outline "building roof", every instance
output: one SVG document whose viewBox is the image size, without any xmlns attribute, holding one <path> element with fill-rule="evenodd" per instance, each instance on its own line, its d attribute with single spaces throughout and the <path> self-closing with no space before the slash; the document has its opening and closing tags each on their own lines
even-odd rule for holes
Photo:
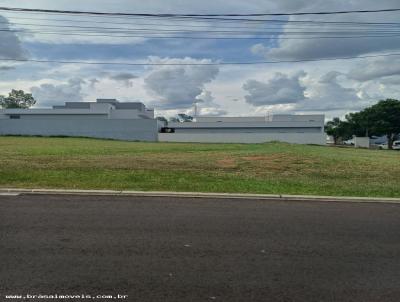
<svg viewBox="0 0 400 302">
<path fill-rule="evenodd" d="M 31 115 L 107 115 L 112 118 L 129 118 L 133 117 L 146 118 L 153 118 L 154 111 L 146 108 L 144 104 L 140 102 L 120 102 L 114 99 L 98 99 L 97 102 L 67 102 L 63 105 L 57 105 L 52 108 L 42 109 L 38 108 L 28 109 L 0 109 L 0 118 L 3 116 L 20 115 L 24 116 Z"/>
</svg>

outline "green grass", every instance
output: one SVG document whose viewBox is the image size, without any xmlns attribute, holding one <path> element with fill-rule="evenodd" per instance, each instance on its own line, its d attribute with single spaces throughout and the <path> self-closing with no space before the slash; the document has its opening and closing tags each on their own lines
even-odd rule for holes
<svg viewBox="0 0 400 302">
<path fill-rule="evenodd" d="M 1 137 L 0 138 L 0 187 L 29 188 L 102 189 L 209 192 L 224 192 L 321 195 L 344 196 L 400 197 L 400 151 L 369 150 L 286 144 L 282 143 L 250 144 L 199 144 L 177 143 L 145 143 L 75 138 Z"/>
</svg>

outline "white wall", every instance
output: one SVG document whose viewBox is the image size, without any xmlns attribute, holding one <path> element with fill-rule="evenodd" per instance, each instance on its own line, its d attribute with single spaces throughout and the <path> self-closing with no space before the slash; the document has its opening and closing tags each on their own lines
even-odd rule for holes
<svg viewBox="0 0 400 302">
<path fill-rule="evenodd" d="M 220 133 L 216 134 L 204 133 L 159 133 L 159 141 L 168 142 L 190 142 L 213 143 L 261 143 L 273 141 L 277 141 L 300 144 L 309 144 L 326 145 L 326 133 Z"/>
<path fill-rule="evenodd" d="M 58 119 L 19 119 L 15 120 L 9 119 L 0 119 L 0 135 L 29 135 L 52 136 L 75 136 L 129 140 L 154 141 L 158 141 L 158 125 L 157 120 L 145 119 L 116 119 L 112 120 L 108 119 L 89 119 L 75 120 L 67 118 L 60 118 Z"/>
<path fill-rule="evenodd" d="M 123 110 L 111 110 L 109 116 L 110 119 L 140 119 L 139 115 L 142 114 L 140 111 L 133 109 L 125 109 Z"/>
<path fill-rule="evenodd" d="M 90 107 L 90 111 L 92 112 L 96 112 L 101 111 L 99 112 L 104 112 L 108 113 L 111 110 L 115 108 L 112 104 L 106 103 L 89 103 Z"/>
<path fill-rule="evenodd" d="M 277 122 L 306 122 L 313 121 L 323 123 L 325 118 L 324 115 L 267 115 L 265 116 L 261 116 L 239 117 L 224 117 L 204 116 L 200 116 L 196 117 L 196 122 L 207 123 L 215 123 L 219 122 L 228 123 L 254 123 Z"/>
<path fill-rule="evenodd" d="M 312 122 L 298 121 L 287 122 L 289 121 L 277 121 L 275 122 L 222 122 L 218 123 L 198 122 L 168 123 L 168 128 L 174 128 L 178 131 L 180 129 L 191 129 L 198 128 L 207 129 L 230 128 L 234 129 L 249 128 L 305 128 L 319 128 L 322 133 L 323 129 L 323 123 L 316 121 Z"/>
<path fill-rule="evenodd" d="M 370 146 L 370 138 L 368 137 L 354 137 L 354 144 L 356 148 L 369 148 Z"/>
</svg>

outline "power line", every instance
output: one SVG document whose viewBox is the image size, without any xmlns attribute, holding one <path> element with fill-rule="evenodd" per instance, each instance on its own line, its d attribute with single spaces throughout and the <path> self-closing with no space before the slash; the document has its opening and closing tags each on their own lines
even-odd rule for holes
<svg viewBox="0 0 400 302">
<path fill-rule="evenodd" d="M 369 34 L 354 36 L 303 36 L 299 33 L 301 37 L 284 37 L 278 36 L 280 33 L 270 33 L 270 36 L 231 36 L 229 37 L 211 36 L 160 36 L 157 32 L 142 34 L 122 34 L 117 32 L 117 34 L 99 34 L 95 32 L 58 32 L 50 31 L 28 30 L 0 30 L 0 32 L 6 32 L 21 33 L 45 35 L 71 36 L 88 37 L 100 37 L 123 38 L 133 38 L 156 39 L 178 39 L 201 40 L 299 40 L 322 39 L 334 39 L 367 38 L 385 38 L 400 37 L 400 34 L 391 34 L 387 33 L 379 35 L 373 35 Z"/>
<path fill-rule="evenodd" d="M 116 37 L 127 38 L 131 37 L 136 38 L 173 39 L 235 39 L 277 39 L 276 35 L 281 39 L 325 39 L 330 38 L 334 39 L 343 38 L 377 38 L 396 37 L 399 32 L 400 28 L 396 27 L 384 28 L 375 26 L 366 33 L 367 28 L 353 28 L 349 27 L 332 30 L 332 29 L 316 32 L 309 32 L 302 29 L 297 25 L 294 32 L 290 32 L 291 27 L 285 26 L 285 31 L 274 32 L 268 31 L 274 28 L 257 28 L 259 31 L 253 30 L 248 31 L 236 30 L 205 30 L 181 29 L 179 27 L 174 29 L 146 28 L 107 27 L 91 26 L 67 25 L 41 24 L 28 23 L 0 22 L 7 25 L 60 28 L 77 29 L 88 29 L 85 31 L 77 30 L 60 32 L 56 30 L 50 32 L 30 28 L 27 30 L 22 30 L 4 29 L 0 31 L 8 31 L 54 35 L 58 34 L 62 35 L 79 36 L 93 36 Z M 174 34 L 174 36 L 159 36 L 165 32 Z M 228 29 L 240 29 L 236 27 L 225 27 Z M 226 35 L 229 37 L 221 37 L 221 33 Z M 328 35 L 326 36 L 314 36 L 319 34 Z M 184 34 L 184 36 L 176 36 L 179 33 Z M 110 33 L 119 34 L 110 36 Z M 190 34 L 196 34 L 196 36 L 190 36 Z M 162 25 L 154 24 L 157 27 Z M 234 37 L 231 35 L 241 35 Z M 292 37 L 296 35 L 301 37 Z M 289 35 L 290 38 L 284 37 Z M 133 26 L 136 24 L 128 24 Z M 174 27 L 175 25 L 169 25 Z M 121 24 L 129 25 L 124 23 Z M 315 35 L 312 37 L 308 36 Z"/>
<path fill-rule="evenodd" d="M 74 36 L 93 36 L 121 38 L 138 38 L 161 39 L 256 39 L 319 39 L 360 38 L 378 38 L 397 37 L 400 29 L 394 28 L 387 29 L 383 28 L 375 28 L 372 30 L 347 28 L 333 31 L 306 31 L 302 30 L 290 31 L 287 27 L 285 31 L 268 31 L 266 28 L 264 31 L 222 30 L 203 30 L 181 29 L 138 28 L 110 27 L 70 25 L 37 24 L 31 23 L 18 23 L 0 22 L 8 25 L 59 28 L 67 28 L 73 30 L 65 31 L 54 30 L 50 31 L 44 31 L 33 28 L 25 29 L 0 29 L 0 32 L 29 33 L 33 33 L 49 35 Z M 174 35 L 166 36 L 161 34 L 169 33 Z M 178 36 L 174 34 L 184 34 L 184 36 Z M 221 36 L 222 34 L 226 37 Z"/>
<path fill-rule="evenodd" d="M 387 53 L 389 54 L 373 55 L 358 56 L 340 57 L 331 58 L 315 59 L 293 60 L 272 61 L 234 62 L 216 62 L 194 63 L 154 63 L 150 62 L 146 63 L 113 62 L 101 62 L 79 61 L 46 60 L 30 59 L 0 59 L 0 61 L 24 62 L 41 63 L 73 64 L 92 65 L 111 65 L 134 66 L 213 66 L 236 65 L 261 65 L 270 64 L 293 63 L 301 63 L 308 62 L 327 61 L 344 60 L 361 59 L 383 57 L 400 56 L 400 53 Z"/>
<path fill-rule="evenodd" d="M 219 23 L 232 24 L 230 23 L 237 24 L 237 22 L 242 22 L 246 24 L 256 24 L 268 22 L 295 23 L 302 23 L 306 22 L 311 23 L 314 21 L 304 20 L 281 20 L 261 19 L 245 18 L 241 18 L 203 17 L 165 17 L 161 19 L 158 17 L 128 16 L 107 16 L 109 15 L 102 16 L 90 15 L 86 15 L 86 17 L 104 18 L 111 19 L 137 20 L 142 19 L 165 20 L 169 22 L 197 22 L 210 23 L 211 21 L 214 23 L 218 21 Z M 396 25 L 400 24 L 395 22 L 352 22 L 350 21 L 345 23 L 354 24 L 358 23 L 361 24 L 375 24 L 377 25 L 382 24 L 391 24 Z M 327 24 L 331 23 L 331 24 L 335 23 L 339 24 L 340 22 L 331 21 L 333 22 L 325 21 L 315 21 Z M 71 15 L 71 17 L 79 17 L 79 15 Z"/>
<path fill-rule="evenodd" d="M 341 24 L 339 23 L 346 24 L 344 23 L 353 24 L 373 24 L 377 25 L 382 24 L 382 25 L 387 24 L 398 25 L 400 23 L 392 22 L 356 22 L 348 21 L 344 22 L 332 21 L 322 21 L 318 20 L 314 21 L 306 20 L 276 20 L 264 19 L 244 18 L 240 18 L 204 17 L 173 17 L 164 15 L 158 18 L 156 14 L 153 16 L 124 16 L 116 15 L 118 16 L 110 15 L 85 15 L 86 17 L 105 18 L 113 18 L 128 20 L 149 19 L 153 19 L 160 20 L 160 18 L 169 22 L 188 22 L 186 21 L 195 22 L 204 22 L 209 23 L 210 21 L 224 23 L 233 23 L 237 24 L 237 22 L 241 21 L 249 25 L 252 23 L 278 22 L 291 23 L 313 23 L 318 22 L 324 24 Z M 35 14 L 35 12 L 17 11 L 5 11 L 5 13 L 22 13 Z M 79 17 L 79 14 L 70 14 L 71 17 Z M 57 13 L 45 13 L 52 15 L 57 15 Z"/>
<path fill-rule="evenodd" d="M 56 10 L 42 9 L 16 8 L 4 7 L 0 7 L 1 12 L 2 11 L 29 12 L 46 13 L 66 14 L 85 15 L 108 16 L 128 16 L 151 17 L 158 17 L 162 18 L 175 17 L 187 17 L 191 18 L 204 17 L 251 17 L 274 16 L 288 16 L 311 15 L 325 15 L 342 14 L 365 13 L 371 13 L 394 12 L 400 11 L 400 8 L 379 9 L 373 10 L 354 10 L 332 11 L 306 12 L 278 13 L 264 13 L 242 14 L 162 14 L 140 13 L 103 12 L 89 11 Z"/>
<path fill-rule="evenodd" d="M 287 24 L 295 24 L 297 25 L 302 24 L 310 26 L 330 25 L 345 26 L 364 26 L 368 27 L 383 26 L 387 26 L 390 28 L 400 26 L 400 22 L 367 22 L 345 21 L 332 21 L 310 20 L 285 20 L 269 19 L 265 19 L 265 25 L 277 25 L 281 26 Z M 89 20 L 67 19 L 57 19 L 41 18 L 19 17 L 12 16 L 8 19 L 31 20 L 57 22 L 91 23 L 98 24 L 109 24 L 132 25 L 158 26 L 169 27 L 191 27 L 198 28 L 196 27 L 204 28 L 215 27 L 215 25 L 203 25 L 181 24 L 171 24 L 171 22 L 182 21 L 186 20 L 176 20 L 166 21 L 170 22 L 169 24 L 163 23 L 140 23 L 114 22 L 101 21 Z M 255 26 L 251 24 L 247 24 L 250 26 L 245 26 L 241 27 L 236 25 L 233 26 L 235 28 L 251 28 L 258 27 L 258 25 Z M 232 28 L 232 25 L 224 27 L 219 25 L 216 25 L 220 28 Z M 128 20 L 137 22 L 138 20 L 133 19 L 128 19 Z M 198 20 L 193 22 L 199 22 Z"/>
<path fill-rule="evenodd" d="M 10 23 L 0 22 L 4 24 L 30 26 L 39 27 L 43 27 L 81 29 L 104 30 L 107 32 L 120 32 L 124 33 L 131 32 L 139 32 L 154 31 L 159 32 L 182 33 L 204 33 L 211 34 L 209 33 L 240 34 L 249 34 L 253 35 L 278 34 L 282 35 L 295 34 L 332 34 L 352 34 L 365 33 L 366 31 L 370 34 L 374 34 L 381 33 L 385 34 L 390 33 L 400 33 L 400 28 L 380 29 L 369 30 L 367 29 L 342 29 L 342 31 L 321 31 L 313 32 L 297 31 L 291 32 L 287 31 L 279 32 L 257 31 L 228 30 L 203 30 L 181 29 L 171 29 L 137 28 L 111 27 L 86 26 L 72 25 L 54 25 L 44 24 L 22 23 Z"/>
<path fill-rule="evenodd" d="M 4 22 L 0 22 L 0 24 L 14 25 L 19 26 L 53 27 L 64 28 L 94 29 L 115 30 L 148 30 L 150 28 L 121 27 L 111 27 L 91 26 L 69 25 L 40 24 L 32 23 L 5 22 Z M 192 32 L 243 32 L 240 27 L 225 27 L 225 29 L 238 29 L 240 30 L 228 31 L 224 30 L 222 31 L 217 28 L 219 30 L 200 30 L 186 29 L 186 25 L 184 30 L 177 26 L 177 29 L 171 29 L 157 28 L 159 27 L 163 27 L 166 25 L 152 24 L 148 24 L 156 26 L 156 28 L 151 28 L 150 29 L 160 31 L 169 31 Z M 369 28 L 362 28 L 354 27 L 340 28 L 335 30 L 340 30 L 348 32 L 349 30 L 368 31 L 380 32 L 381 31 L 387 31 L 400 30 L 400 27 L 380 27 L 372 26 Z M 264 33 L 268 28 L 255 28 L 243 27 L 243 29 L 247 29 L 249 30 L 253 29 L 261 30 L 263 31 L 249 31 L 252 33 Z M 308 27 L 299 27 L 299 24 L 294 27 L 285 26 L 285 30 L 292 29 L 305 29 Z M 124 24 L 126 25 L 141 26 L 147 24 Z M 205 27 L 209 28 L 212 26 L 207 26 Z M 174 27 L 176 25 L 170 25 Z M 277 28 L 281 30 L 281 27 Z M 326 31 L 323 32 L 326 33 Z"/>
<path fill-rule="evenodd" d="M 250 19 L 250 21 L 256 21 L 270 23 L 280 23 L 287 24 L 293 23 L 295 24 L 300 23 L 320 25 L 322 24 L 335 25 L 369 25 L 373 26 L 386 25 L 400 25 L 400 22 L 370 22 L 348 21 L 333 21 L 311 20 L 290 20 L 268 19 L 264 19 L 260 20 Z M 11 16 L 11 18 L 16 19 L 41 20 L 45 21 L 78 22 L 90 23 L 113 24 L 128 24 L 125 22 L 112 22 L 87 20 L 65 19 L 53 19 L 18 17 Z M 167 25 L 164 23 L 154 23 L 150 24 L 146 23 L 139 23 L 145 25 L 151 25 L 174 26 L 201 27 L 208 27 L 211 25 L 202 25 L 198 26 L 190 25 L 171 24 Z M 117 18 L 132 21 L 137 21 L 142 18 L 117 17 Z M 164 21 L 171 22 L 176 22 L 181 21 L 185 22 L 188 20 L 182 19 L 173 19 Z M 206 20 L 190 20 L 190 22 L 209 22 Z M 232 19 L 232 21 L 240 21 L 243 19 Z M 5 13 L 17 13 L 9 11 Z M 72 16 L 70 17 L 80 17 L 78 16 Z"/>
<path fill-rule="evenodd" d="M 267 21 L 265 20 L 267 19 L 262 19 L 242 18 L 236 18 L 218 17 L 174 17 L 177 22 L 179 20 L 184 21 L 188 20 L 192 21 L 192 20 L 208 22 L 211 20 L 211 21 L 228 22 L 235 22 L 240 21 L 247 22 L 251 22 L 258 23 Z M 109 18 L 114 18 L 116 17 L 109 16 Z M 293 21 L 291 22 L 296 22 L 294 21 Z"/>
</svg>

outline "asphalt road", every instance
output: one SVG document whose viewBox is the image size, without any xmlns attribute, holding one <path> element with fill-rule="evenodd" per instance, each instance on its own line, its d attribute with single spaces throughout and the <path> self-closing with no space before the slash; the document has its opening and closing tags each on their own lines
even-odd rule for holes
<svg viewBox="0 0 400 302">
<path fill-rule="evenodd" d="M 36 196 L 0 196 L 0 285 L 1 301 L 12 301 L 4 295 L 89 295 L 97 301 L 112 301 L 108 299 L 98 300 L 96 295 L 129 295 L 124 299 L 113 299 L 113 301 L 337 301 L 357 301 L 368 302 L 400 301 L 400 204 L 379 204 L 305 201 L 297 202 L 250 200 L 91 196 Z M 30 301 L 57 301 L 53 299 L 30 299 Z M 81 298 L 58 301 L 89 301 Z"/>
</svg>

